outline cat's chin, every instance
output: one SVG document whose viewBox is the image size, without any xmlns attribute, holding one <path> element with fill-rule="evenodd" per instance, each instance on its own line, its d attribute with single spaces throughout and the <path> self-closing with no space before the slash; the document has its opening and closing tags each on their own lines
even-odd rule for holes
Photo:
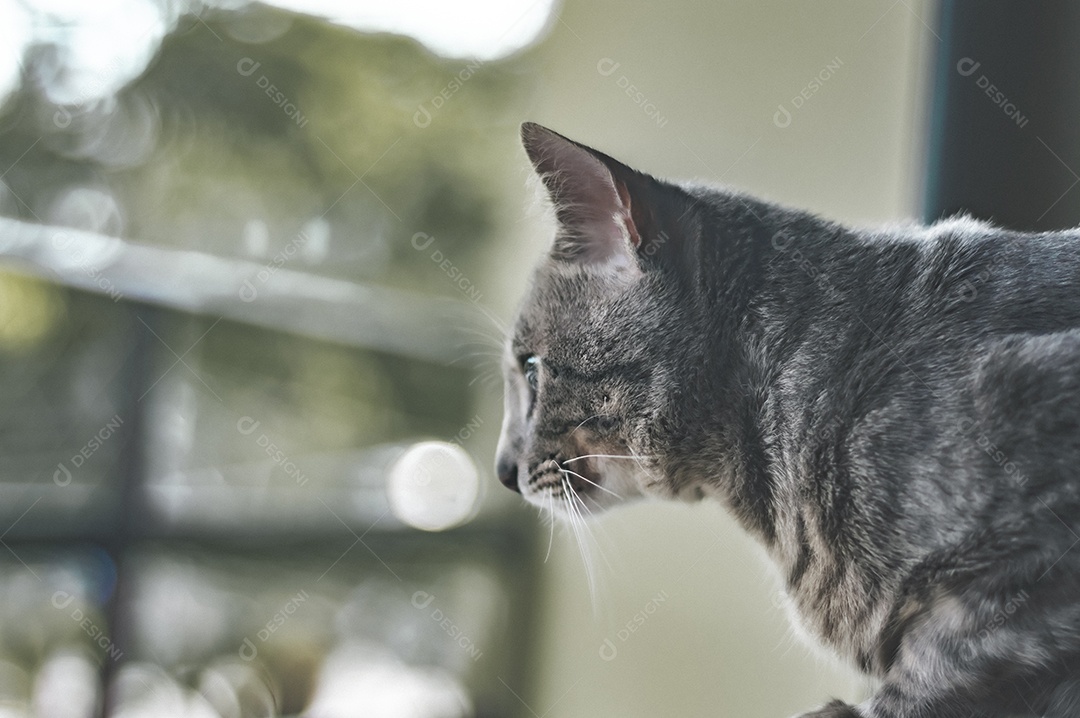
<svg viewBox="0 0 1080 718">
<path fill-rule="evenodd" d="M 653 500 L 671 501 L 690 504 L 717 497 L 718 493 L 706 484 L 700 483 L 683 484 L 677 487 L 673 486 L 671 482 L 665 479 L 654 480 L 649 476 L 641 491 L 641 496 Z"/>
<path fill-rule="evenodd" d="M 712 496 L 714 492 L 711 492 L 701 485 L 696 484 L 683 487 L 679 490 L 673 493 L 672 497 L 676 500 L 687 503 L 696 503 Z"/>
</svg>

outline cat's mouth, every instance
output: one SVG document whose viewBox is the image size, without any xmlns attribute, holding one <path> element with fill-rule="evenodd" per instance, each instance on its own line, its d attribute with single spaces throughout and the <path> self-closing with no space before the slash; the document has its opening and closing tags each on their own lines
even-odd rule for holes
<svg viewBox="0 0 1080 718">
<path fill-rule="evenodd" d="M 618 471 L 613 475 L 601 457 L 582 456 L 568 459 L 549 458 L 532 469 L 522 487 L 522 492 L 526 499 L 538 506 L 571 514 L 586 515 L 600 511 L 621 502 L 630 494 L 638 494 L 628 485 L 608 486 L 612 483 L 626 484 L 618 481 Z"/>
<path fill-rule="evenodd" d="M 542 463 L 530 472 L 525 488 L 531 493 L 556 493 L 563 492 L 580 495 L 589 493 L 590 487 L 598 486 L 600 477 L 596 476 L 590 476 L 592 469 L 583 461 L 574 464 L 574 468 L 564 465 L 568 463 L 555 458 L 550 458 Z"/>
</svg>

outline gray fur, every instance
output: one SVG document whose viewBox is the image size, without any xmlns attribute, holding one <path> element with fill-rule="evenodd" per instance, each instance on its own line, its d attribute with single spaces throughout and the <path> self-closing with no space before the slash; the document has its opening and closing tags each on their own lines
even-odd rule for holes
<svg viewBox="0 0 1080 718">
<path fill-rule="evenodd" d="M 561 222 L 552 253 L 536 270 L 506 352 L 506 408 L 498 460 L 499 478 L 539 506 L 552 502 L 598 510 L 638 496 L 721 500 L 765 546 L 787 580 L 787 592 L 806 630 L 882 685 L 873 697 L 856 708 L 836 701 L 807 716 L 889 718 L 1044 716 L 1070 718 L 1080 715 L 1080 277 L 1080 231 L 1021 234 L 963 218 L 928 226 L 859 231 L 724 189 L 659 181 L 534 124 L 523 125 L 524 146 L 551 192 Z M 540 363 L 535 393 L 525 382 L 521 361 L 532 354 Z M 594 454 L 634 457 L 581 459 Z"/>
</svg>

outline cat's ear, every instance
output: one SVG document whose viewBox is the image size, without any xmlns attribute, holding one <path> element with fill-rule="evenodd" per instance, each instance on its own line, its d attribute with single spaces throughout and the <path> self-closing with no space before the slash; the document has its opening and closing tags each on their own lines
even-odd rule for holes
<svg viewBox="0 0 1080 718">
<path fill-rule="evenodd" d="M 646 198 L 650 184 L 656 182 L 651 177 L 635 171 L 610 157 L 537 124 L 526 121 L 521 127 L 523 145 L 536 171 L 545 185 L 553 203 L 560 228 L 553 251 L 557 258 L 572 261 L 636 266 L 635 258 L 643 251 L 643 238 L 648 237 L 654 224 Z"/>
</svg>

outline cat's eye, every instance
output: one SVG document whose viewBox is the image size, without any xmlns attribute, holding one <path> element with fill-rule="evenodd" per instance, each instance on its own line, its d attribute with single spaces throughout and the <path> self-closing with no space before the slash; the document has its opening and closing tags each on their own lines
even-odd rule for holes
<svg viewBox="0 0 1080 718">
<path fill-rule="evenodd" d="M 527 383 L 532 391 L 536 391 L 538 387 L 538 383 L 539 377 L 538 373 L 539 369 L 539 358 L 534 355 L 528 355 L 522 362 L 523 372 Z"/>
</svg>

